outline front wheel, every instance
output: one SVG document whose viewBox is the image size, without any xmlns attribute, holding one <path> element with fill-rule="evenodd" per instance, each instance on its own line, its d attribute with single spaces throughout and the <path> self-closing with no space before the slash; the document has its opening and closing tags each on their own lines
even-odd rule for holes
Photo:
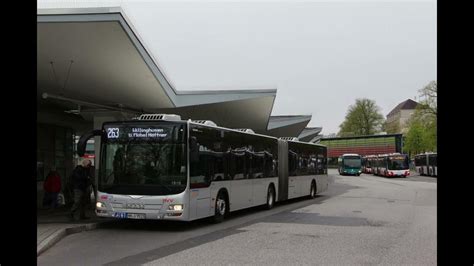
<svg viewBox="0 0 474 266">
<path fill-rule="evenodd" d="M 273 208 L 275 200 L 275 193 L 272 185 L 268 189 L 267 195 L 267 199 L 265 207 L 268 210 Z"/>
<path fill-rule="evenodd" d="M 219 223 L 223 221 L 227 210 L 227 207 L 228 203 L 226 198 L 222 192 L 219 192 L 219 193 L 216 199 L 215 210 L 215 214 L 213 217 L 213 222 L 215 223 Z"/>
</svg>

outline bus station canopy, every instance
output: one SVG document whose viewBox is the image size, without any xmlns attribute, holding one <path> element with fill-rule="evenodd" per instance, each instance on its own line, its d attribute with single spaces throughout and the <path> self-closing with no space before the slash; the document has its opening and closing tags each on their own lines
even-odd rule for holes
<svg viewBox="0 0 474 266">
<path fill-rule="evenodd" d="M 312 116 L 300 116 L 270 117 L 276 95 L 276 89 L 243 90 L 218 90 L 180 91 L 175 88 L 160 67 L 157 61 L 121 8 L 115 7 L 106 8 L 38 9 L 37 20 L 37 87 L 38 117 L 47 117 L 41 112 L 63 117 L 59 121 L 69 121 L 82 120 L 92 122 L 95 113 L 110 111 L 128 114 L 153 113 L 169 113 L 181 115 L 183 119 L 213 120 L 219 126 L 233 128 L 250 128 L 259 133 L 277 136 L 298 136 L 310 120 Z"/>
<path fill-rule="evenodd" d="M 312 142 L 313 143 L 319 141 L 322 136 L 318 134 L 322 131 L 322 127 L 307 127 L 302 131 L 298 137 L 300 141 L 308 142 Z"/>
</svg>

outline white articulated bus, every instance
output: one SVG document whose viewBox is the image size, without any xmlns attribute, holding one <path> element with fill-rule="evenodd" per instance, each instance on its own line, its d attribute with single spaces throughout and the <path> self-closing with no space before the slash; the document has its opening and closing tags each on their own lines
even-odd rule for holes
<svg viewBox="0 0 474 266">
<path fill-rule="evenodd" d="M 305 196 L 315 197 L 316 193 L 324 192 L 328 188 L 327 165 L 327 148 L 321 145 L 287 140 L 253 133 L 249 130 L 241 130 L 219 127 L 209 121 L 183 121 L 178 115 L 142 115 L 135 120 L 104 123 L 101 130 L 95 130 L 82 136 L 78 144 L 78 154 L 83 153 L 88 139 L 94 136 L 101 136 L 100 164 L 96 212 L 97 216 L 136 219 L 159 219 L 189 221 L 212 216 L 215 222 L 222 221 L 229 212 L 260 205 L 272 208 L 275 202 Z"/>
<path fill-rule="evenodd" d="M 421 175 L 434 176 L 436 177 L 438 172 L 437 171 L 437 153 L 429 152 L 430 153 L 426 153 L 415 155 L 415 164 L 417 172 Z"/>
</svg>

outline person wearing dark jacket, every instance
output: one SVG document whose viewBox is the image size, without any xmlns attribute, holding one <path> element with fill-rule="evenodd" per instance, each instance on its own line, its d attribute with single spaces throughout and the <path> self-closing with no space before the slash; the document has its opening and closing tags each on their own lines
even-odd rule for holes
<svg viewBox="0 0 474 266">
<path fill-rule="evenodd" d="M 91 201 L 87 192 L 90 185 L 91 185 L 90 174 L 91 164 L 92 164 L 90 160 L 83 160 L 82 165 L 78 165 L 73 171 L 72 176 L 72 183 L 74 195 L 74 203 L 69 214 L 71 219 L 74 220 L 74 214 L 79 208 L 80 212 L 80 219 L 89 219 L 85 215 L 85 208 L 87 204 L 87 200 Z"/>
<path fill-rule="evenodd" d="M 45 181 L 43 185 L 44 191 L 45 191 L 43 204 L 48 205 L 53 209 L 58 207 L 58 197 L 59 193 L 61 190 L 61 178 L 59 174 L 56 170 L 54 166 L 47 176 Z"/>
</svg>

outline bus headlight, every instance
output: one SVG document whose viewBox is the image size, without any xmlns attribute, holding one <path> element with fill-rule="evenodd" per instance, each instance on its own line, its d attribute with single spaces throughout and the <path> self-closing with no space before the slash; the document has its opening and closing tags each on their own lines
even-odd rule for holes
<svg viewBox="0 0 474 266">
<path fill-rule="evenodd" d="M 104 203 L 100 202 L 96 202 L 96 208 L 105 208 L 106 207 Z"/>
<path fill-rule="evenodd" d="M 172 205 L 169 205 L 168 210 L 178 211 L 182 211 L 183 209 L 183 205 L 181 204 L 176 204 Z"/>
</svg>

